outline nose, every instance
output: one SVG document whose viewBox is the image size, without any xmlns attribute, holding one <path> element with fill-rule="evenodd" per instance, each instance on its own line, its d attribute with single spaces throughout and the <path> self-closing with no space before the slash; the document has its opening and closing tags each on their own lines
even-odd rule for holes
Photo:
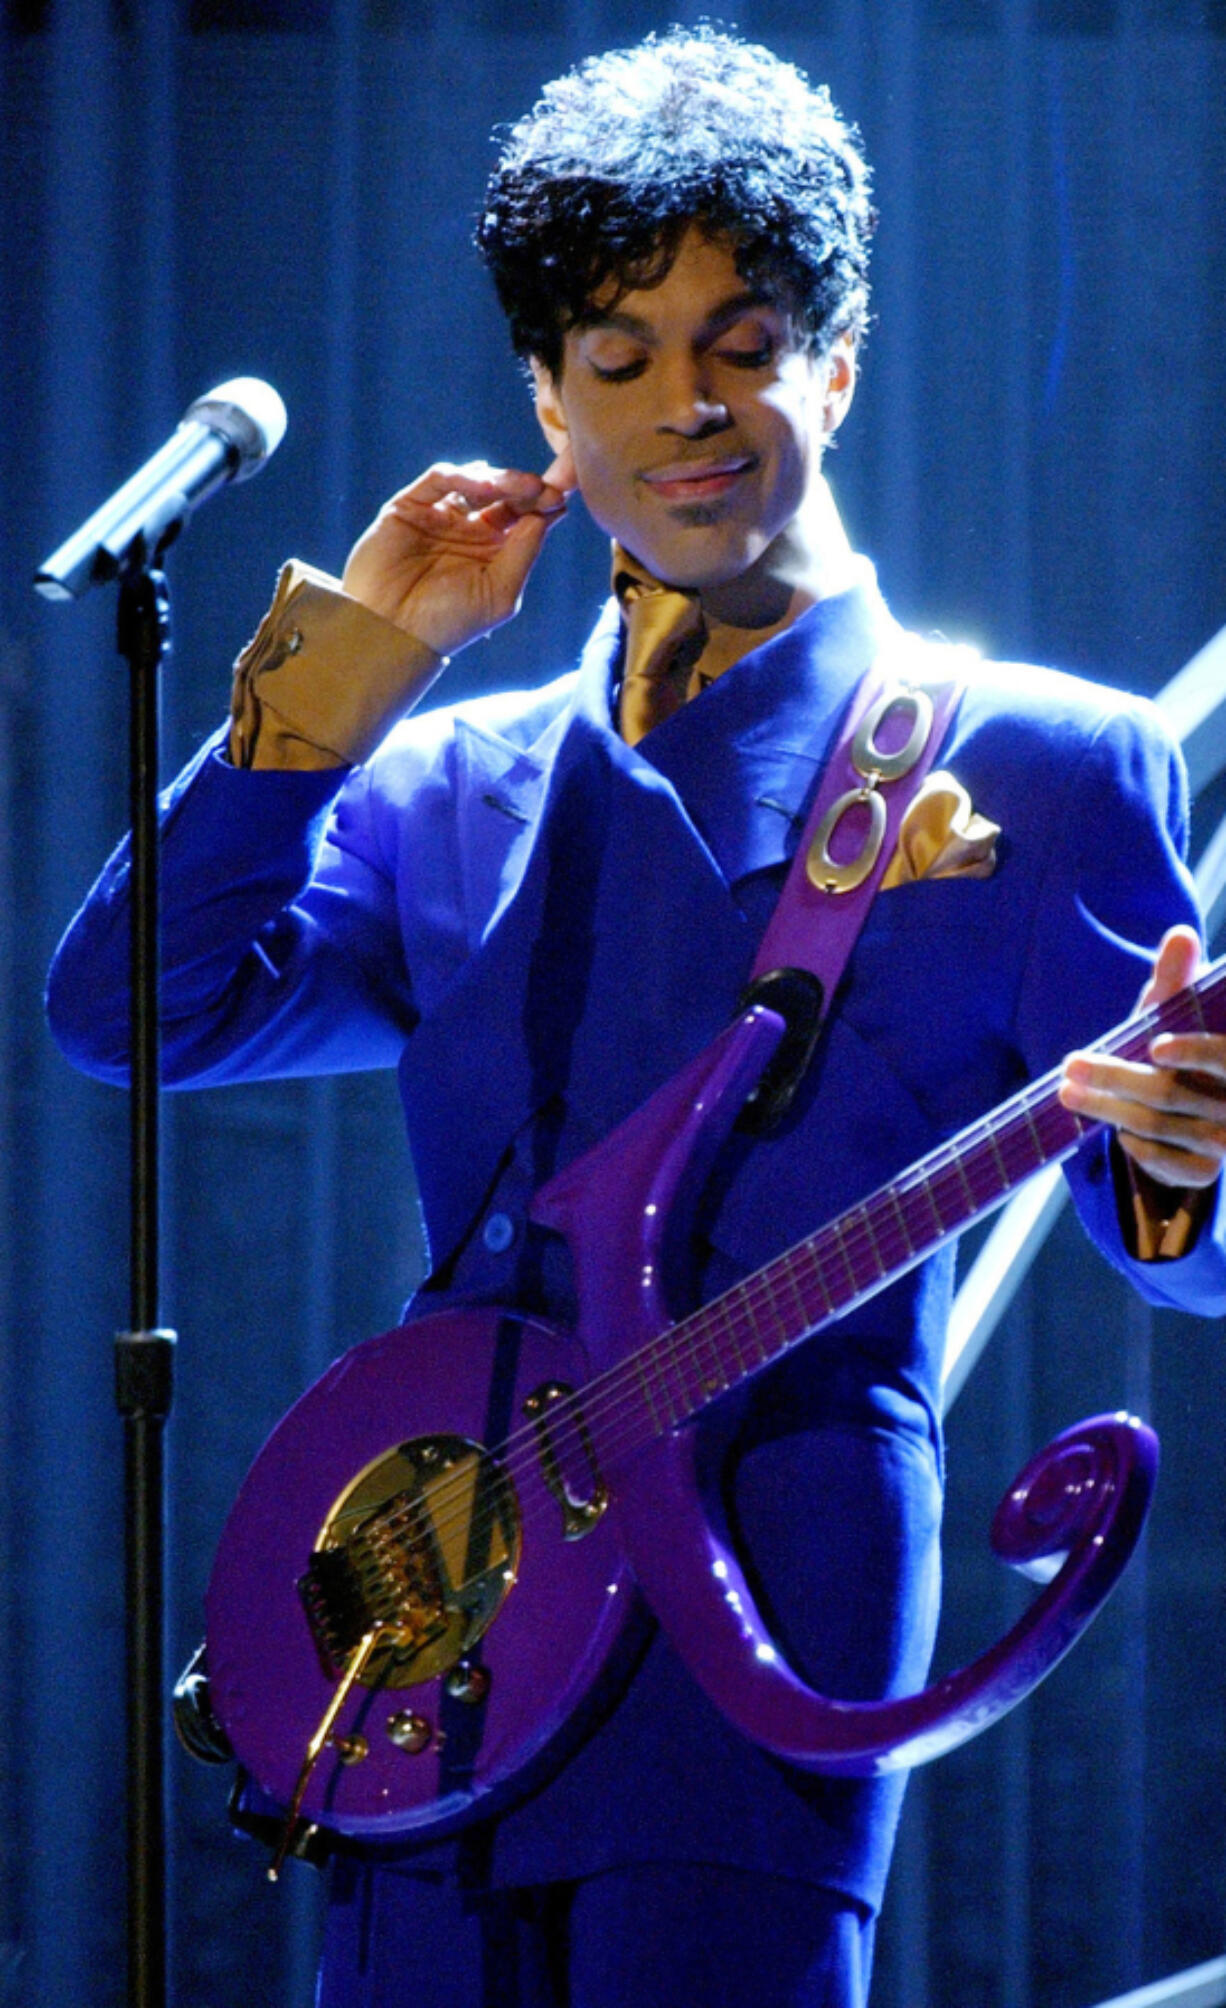
<svg viewBox="0 0 1226 2008">
<path fill-rule="evenodd" d="M 676 359 L 661 375 L 661 402 L 658 430 L 696 440 L 723 430 L 732 422 L 727 406 L 712 384 L 708 360 L 702 356 L 689 355 Z"/>
</svg>

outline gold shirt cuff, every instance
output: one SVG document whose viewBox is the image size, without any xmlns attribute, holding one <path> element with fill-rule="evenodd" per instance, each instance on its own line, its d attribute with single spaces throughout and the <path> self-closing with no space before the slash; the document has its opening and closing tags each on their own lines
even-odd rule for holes
<svg viewBox="0 0 1226 2008">
<path fill-rule="evenodd" d="M 1174 1260 L 1189 1252 L 1216 1197 L 1216 1188 L 1170 1188 L 1147 1176 L 1126 1153 L 1114 1146 L 1111 1153 L 1116 1177 L 1117 1204 L 1127 1253 L 1144 1263 Z"/>
<path fill-rule="evenodd" d="M 307 770 L 355 764 L 367 759 L 395 723 L 425 694 L 448 660 L 346 594 L 333 577 L 293 558 L 282 568 L 272 605 L 234 665 L 229 756 L 235 766 Z"/>
</svg>

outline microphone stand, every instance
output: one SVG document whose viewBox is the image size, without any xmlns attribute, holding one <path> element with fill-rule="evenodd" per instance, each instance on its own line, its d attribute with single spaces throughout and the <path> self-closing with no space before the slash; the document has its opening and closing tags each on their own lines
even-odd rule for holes
<svg viewBox="0 0 1226 2008">
<path fill-rule="evenodd" d="M 130 2008 L 163 2008 L 167 1998 L 165 1523 L 164 1429 L 171 1409 L 175 1334 L 159 1325 L 159 1106 L 160 1084 L 157 791 L 161 664 L 169 653 L 169 594 L 160 559 L 200 503 L 228 480 L 242 481 L 259 470 L 281 441 L 287 417 L 277 391 L 256 378 L 228 381 L 194 402 L 174 435 L 37 570 L 34 587 L 52 601 L 77 597 L 92 585 L 119 578 L 118 649 L 129 665 L 131 686 L 130 771 L 131 844 L 130 1323 L 116 1338 L 116 1397 L 124 1432 L 127 1683 L 128 1953 Z"/>
<path fill-rule="evenodd" d="M 157 803 L 161 667 L 170 650 L 169 590 L 157 561 L 167 537 L 152 554 L 153 566 L 137 561 L 119 575 L 118 648 L 129 664 L 131 689 L 129 778 L 131 822 L 130 1328 L 116 1335 L 116 1398 L 124 1433 L 127 1683 L 128 1997 L 132 2008 L 163 2008 L 167 1998 L 167 1928 L 165 1550 L 164 1428 L 171 1409 L 176 1335 L 159 1324 L 159 1118 L 160 1074 Z"/>
</svg>

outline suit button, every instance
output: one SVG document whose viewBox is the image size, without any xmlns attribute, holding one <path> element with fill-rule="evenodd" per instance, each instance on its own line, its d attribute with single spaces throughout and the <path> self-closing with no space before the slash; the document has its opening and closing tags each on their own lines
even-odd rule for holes
<svg viewBox="0 0 1226 2008">
<path fill-rule="evenodd" d="M 506 1213 L 497 1212 L 490 1215 L 485 1224 L 482 1238 L 486 1249 L 495 1254 L 504 1253 L 511 1245 L 515 1232 L 513 1222 Z"/>
</svg>

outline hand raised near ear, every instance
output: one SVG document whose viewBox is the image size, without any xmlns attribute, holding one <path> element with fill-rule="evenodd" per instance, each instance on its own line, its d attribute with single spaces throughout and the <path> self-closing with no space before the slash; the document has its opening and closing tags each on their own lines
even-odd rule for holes
<svg viewBox="0 0 1226 2008">
<path fill-rule="evenodd" d="M 441 655 L 450 654 L 506 621 L 518 609 L 524 586 L 550 528 L 562 517 L 575 480 L 568 450 L 563 451 L 543 476 L 476 462 L 459 465 L 441 462 L 391 498 L 351 551 L 342 580 L 344 591 Z"/>
</svg>

